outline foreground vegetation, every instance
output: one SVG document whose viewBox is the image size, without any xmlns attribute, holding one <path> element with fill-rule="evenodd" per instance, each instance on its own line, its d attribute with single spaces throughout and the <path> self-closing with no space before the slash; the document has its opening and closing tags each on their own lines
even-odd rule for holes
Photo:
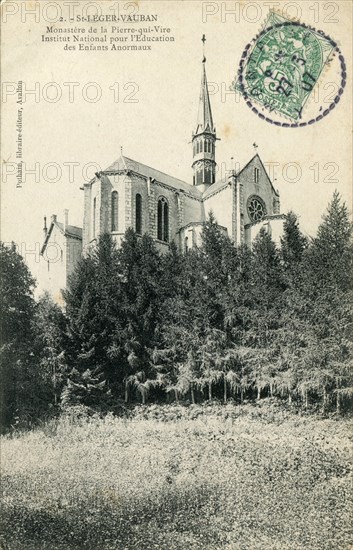
<svg viewBox="0 0 353 550">
<path fill-rule="evenodd" d="M 2 437 L 3 492 L 3 539 L 10 550 L 123 549 L 198 549 L 348 550 L 353 542 L 350 515 L 352 499 L 352 434 L 349 420 L 291 414 L 273 400 L 266 399 L 257 405 L 204 405 L 140 406 L 128 418 L 88 416 L 81 407 L 70 410 L 59 419 L 50 421 L 33 431 Z"/>
<path fill-rule="evenodd" d="M 287 214 L 281 243 L 275 245 L 269 231 L 261 230 L 250 248 L 244 246 L 236 247 L 218 226 L 212 214 L 204 225 L 201 245 L 181 255 L 172 243 L 169 251 L 160 256 L 152 238 L 146 234 L 140 237 L 130 228 L 118 250 L 109 234 L 102 235 L 97 244 L 79 263 L 64 294 L 66 305 L 64 312 L 45 295 L 35 303 L 31 291 L 33 281 L 21 258 L 12 250 L 0 245 L 0 258 L 4 266 L 0 294 L 4 313 L 1 317 L 2 346 L 0 350 L 3 397 L 0 411 L 4 430 L 33 425 L 44 415 L 78 404 L 91 407 L 98 411 L 113 411 L 119 399 L 128 403 L 160 403 L 189 400 L 194 403 L 217 398 L 226 402 L 230 397 L 241 404 L 245 399 L 258 400 L 268 397 L 276 397 L 301 406 L 306 412 L 314 402 L 325 413 L 334 410 L 340 415 L 348 409 L 353 399 L 352 353 L 353 315 L 352 271 L 353 264 L 352 225 L 347 207 L 336 192 L 314 239 L 309 240 L 301 233 L 296 215 Z"/>
</svg>

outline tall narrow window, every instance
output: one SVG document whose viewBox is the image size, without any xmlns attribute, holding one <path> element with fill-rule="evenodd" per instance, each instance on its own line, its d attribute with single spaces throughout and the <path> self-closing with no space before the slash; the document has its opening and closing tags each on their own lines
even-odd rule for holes
<svg viewBox="0 0 353 550">
<path fill-rule="evenodd" d="M 113 191 L 111 197 L 111 232 L 118 231 L 118 193 L 117 191 Z"/>
<path fill-rule="evenodd" d="M 93 203 L 93 238 L 97 237 L 96 236 L 96 198 L 94 198 Z"/>
<path fill-rule="evenodd" d="M 157 221 L 157 239 L 166 242 L 170 241 L 169 240 L 169 208 L 166 199 L 162 197 L 158 200 Z"/>
<path fill-rule="evenodd" d="M 169 238 L 169 209 L 168 204 L 166 201 L 164 204 L 163 211 L 164 209 L 163 216 L 163 240 L 166 242 L 168 242 Z"/>
<path fill-rule="evenodd" d="M 254 171 L 254 181 L 256 184 L 259 183 L 259 168 L 256 168 L 255 166 Z"/>
<path fill-rule="evenodd" d="M 135 218 L 135 229 L 136 233 L 141 235 L 142 233 L 142 198 L 140 194 L 136 194 Z"/>
</svg>

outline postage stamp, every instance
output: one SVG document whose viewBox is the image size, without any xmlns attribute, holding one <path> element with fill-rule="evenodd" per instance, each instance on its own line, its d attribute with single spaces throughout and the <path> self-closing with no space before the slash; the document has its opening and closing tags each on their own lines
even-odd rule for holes
<svg viewBox="0 0 353 550">
<path fill-rule="evenodd" d="M 263 29 L 252 42 L 246 46 L 242 55 L 235 87 L 243 96 L 248 106 L 257 114 L 269 122 L 280 125 L 296 127 L 311 124 L 326 116 L 340 100 L 346 81 L 346 76 L 344 59 L 336 43 L 327 35 L 301 23 L 287 20 L 274 12 L 271 12 Z M 315 95 L 315 89 L 322 80 L 332 85 L 335 93 L 327 108 Z M 283 122 L 284 118 L 291 122 Z"/>
</svg>

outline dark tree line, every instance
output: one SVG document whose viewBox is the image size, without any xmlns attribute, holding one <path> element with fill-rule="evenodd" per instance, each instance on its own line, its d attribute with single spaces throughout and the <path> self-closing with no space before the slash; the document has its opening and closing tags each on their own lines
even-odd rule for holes
<svg viewBox="0 0 353 550">
<path fill-rule="evenodd" d="M 226 401 L 231 397 L 238 401 L 273 396 L 299 403 L 306 408 L 313 402 L 319 403 L 323 411 L 333 408 L 340 412 L 353 396 L 352 365 L 352 227 L 347 209 L 336 192 L 314 239 L 304 238 L 294 213 L 287 214 L 280 246 L 276 246 L 267 232 L 262 229 L 250 250 L 247 246 L 237 247 L 219 230 L 212 214 L 204 226 L 202 245 L 181 256 L 173 244 L 167 254 L 159 254 L 150 236 L 139 237 L 130 229 L 118 250 L 109 235 L 103 235 L 94 249 L 81 260 L 64 293 L 66 307 L 65 314 L 45 295 L 35 304 L 30 290 L 34 283 L 23 263 L 13 250 L 1 248 L 2 257 L 13 265 L 3 278 L 2 296 L 6 299 L 2 330 L 2 360 L 6 394 L 3 417 L 9 424 L 30 400 L 34 416 L 49 406 L 82 404 L 95 408 L 114 409 L 119 402 L 188 400 L 192 402 L 216 398 Z"/>
</svg>

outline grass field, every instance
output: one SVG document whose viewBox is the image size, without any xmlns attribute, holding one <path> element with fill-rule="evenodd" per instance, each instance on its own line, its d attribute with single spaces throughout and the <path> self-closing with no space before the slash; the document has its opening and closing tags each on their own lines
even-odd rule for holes
<svg viewBox="0 0 353 550">
<path fill-rule="evenodd" d="M 263 405 L 234 405 L 140 407 L 132 419 L 68 416 L 52 421 L 33 431 L 2 438 L 3 547 L 11 550 L 118 549 L 233 549 L 294 549 L 352 549 L 352 431 L 350 419 L 323 419 L 295 415 L 264 401 Z"/>
</svg>

